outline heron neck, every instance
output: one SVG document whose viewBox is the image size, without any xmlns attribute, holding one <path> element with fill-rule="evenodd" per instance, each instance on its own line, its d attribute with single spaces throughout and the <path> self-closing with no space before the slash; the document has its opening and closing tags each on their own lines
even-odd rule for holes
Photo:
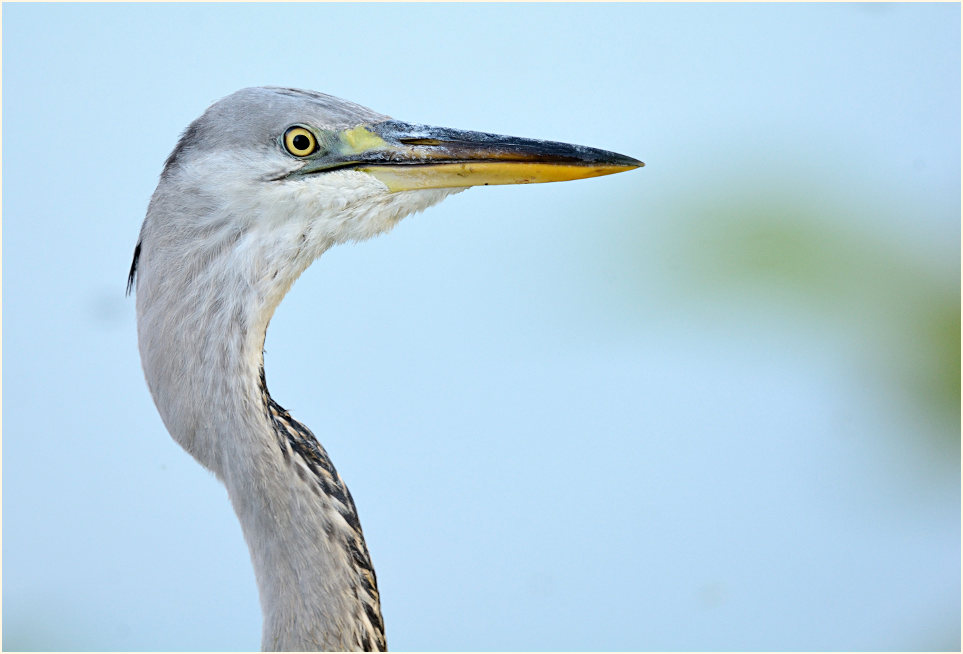
<svg viewBox="0 0 963 654">
<path fill-rule="evenodd" d="M 225 481 L 249 546 L 259 587 L 264 619 L 262 649 L 273 651 L 310 650 L 346 651 L 386 650 L 377 581 L 352 496 L 315 436 L 269 396 L 262 371 L 259 382 L 263 401 L 262 408 L 270 424 L 274 442 L 243 466 L 241 486 Z M 252 493 L 250 485 L 258 486 Z"/>
<path fill-rule="evenodd" d="M 173 438 L 224 483 L 249 546 L 264 615 L 262 648 L 269 650 L 373 650 L 385 647 L 377 584 L 353 500 L 344 483 L 315 437 L 269 396 L 263 373 L 263 342 L 272 313 L 300 270 L 274 275 L 252 266 L 209 266 L 201 272 L 221 278 L 198 280 L 198 271 L 187 265 L 161 271 L 145 246 L 138 285 L 138 334 L 146 378 L 159 410 Z"/>
</svg>

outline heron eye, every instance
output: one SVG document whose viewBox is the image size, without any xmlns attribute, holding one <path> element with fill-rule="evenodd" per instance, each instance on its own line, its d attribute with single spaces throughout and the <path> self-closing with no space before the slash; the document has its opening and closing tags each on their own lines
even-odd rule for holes
<svg viewBox="0 0 963 654">
<path fill-rule="evenodd" d="M 298 126 L 294 126 L 287 129 L 283 138 L 283 143 L 286 150 L 291 154 L 300 157 L 304 157 L 309 155 L 316 151 L 317 147 L 317 142 L 315 136 L 308 130 L 303 127 Z"/>
</svg>

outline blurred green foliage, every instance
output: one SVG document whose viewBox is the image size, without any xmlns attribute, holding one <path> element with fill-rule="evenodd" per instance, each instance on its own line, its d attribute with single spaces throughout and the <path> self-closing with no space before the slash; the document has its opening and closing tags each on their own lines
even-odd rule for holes
<svg viewBox="0 0 963 654">
<path fill-rule="evenodd" d="M 960 288 L 958 270 L 942 269 L 919 253 L 882 238 L 877 232 L 859 231 L 843 214 L 826 216 L 803 213 L 784 203 L 735 198 L 729 206 L 719 207 L 698 226 L 705 246 L 699 260 L 706 280 L 738 290 L 753 286 L 771 286 L 786 292 L 786 296 L 859 332 L 874 349 L 875 360 L 885 365 L 900 384 L 927 410 L 936 410 L 960 418 Z"/>
<path fill-rule="evenodd" d="M 809 329 L 824 329 L 845 340 L 846 349 L 866 374 L 896 391 L 893 395 L 928 426 L 916 435 L 933 434 L 928 440 L 942 453 L 960 448 L 960 252 L 948 257 L 945 243 L 928 243 L 874 227 L 899 224 L 892 216 L 883 216 L 868 202 L 804 184 L 808 195 L 800 198 L 800 184 L 785 189 L 756 182 L 742 187 L 720 187 L 671 210 L 674 216 L 659 218 L 671 226 L 664 254 L 687 298 L 704 301 L 708 296 L 724 299 L 736 314 L 744 302 L 763 307 L 771 315 L 808 323 Z M 945 224 L 953 224 L 957 218 L 948 216 Z"/>
</svg>

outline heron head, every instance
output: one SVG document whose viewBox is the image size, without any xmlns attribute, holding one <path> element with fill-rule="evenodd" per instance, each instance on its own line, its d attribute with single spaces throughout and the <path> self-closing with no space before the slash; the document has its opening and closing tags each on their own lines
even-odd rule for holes
<svg viewBox="0 0 963 654">
<path fill-rule="evenodd" d="M 309 91 L 271 87 L 243 89 L 214 104 L 187 129 L 167 163 L 161 184 L 169 184 L 180 199 L 192 196 L 213 209 L 228 212 L 242 220 L 257 220 L 278 228 L 286 225 L 309 230 L 328 245 L 347 240 L 360 240 L 386 230 L 406 215 L 437 202 L 449 194 L 471 186 L 561 181 L 621 172 L 644 165 L 638 160 L 611 152 L 573 145 L 405 123 L 344 100 Z"/>
</svg>

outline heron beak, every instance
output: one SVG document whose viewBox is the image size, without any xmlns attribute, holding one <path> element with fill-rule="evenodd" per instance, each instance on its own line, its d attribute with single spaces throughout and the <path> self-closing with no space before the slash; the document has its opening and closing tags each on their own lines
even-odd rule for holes
<svg viewBox="0 0 963 654">
<path fill-rule="evenodd" d="M 570 144 L 411 124 L 391 120 L 339 132 L 327 153 L 299 172 L 304 173 L 344 168 L 351 168 L 370 174 L 385 184 L 391 192 L 418 189 L 466 187 L 484 185 L 538 183 L 573 180 L 622 172 L 643 166 L 643 162 L 614 152 Z"/>
</svg>

